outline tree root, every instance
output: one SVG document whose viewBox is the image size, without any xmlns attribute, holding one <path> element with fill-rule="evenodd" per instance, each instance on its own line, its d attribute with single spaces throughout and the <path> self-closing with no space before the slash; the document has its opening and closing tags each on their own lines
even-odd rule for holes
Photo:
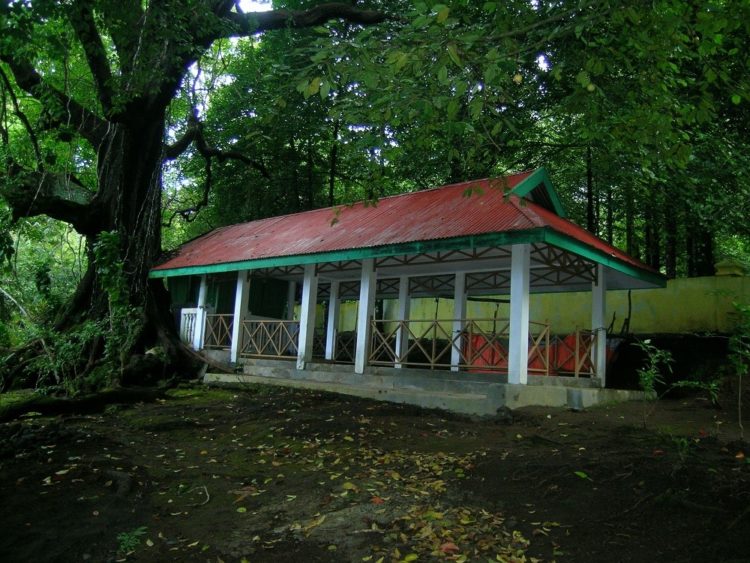
<svg viewBox="0 0 750 563">
<path fill-rule="evenodd" d="M 118 388 L 94 394 L 70 398 L 33 395 L 28 400 L 11 404 L 0 410 L 0 422 L 8 422 L 28 413 L 35 412 L 47 416 L 53 416 L 67 414 L 90 414 L 102 412 L 110 404 L 132 404 L 140 402 L 153 402 L 165 396 L 164 390 L 155 388 Z"/>
</svg>

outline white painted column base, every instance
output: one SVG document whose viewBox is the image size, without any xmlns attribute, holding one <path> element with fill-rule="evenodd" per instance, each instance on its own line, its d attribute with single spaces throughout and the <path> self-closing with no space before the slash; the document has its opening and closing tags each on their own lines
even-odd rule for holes
<svg viewBox="0 0 750 563">
<path fill-rule="evenodd" d="M 401 276 L 399 282 L 399 291 L 398 320 L 408 321 L 410 314 L 410 306 L 411 302 L 409 292 L 409 278 L 406 276 Z M 408 332 L 405 326 L 401 325 L 397 331 L 396 338 L 395 349 L 397 357 L 404 359 L 408 350 Z M 397 362 L 394 365 L 395 368 L 401 368 L 403 363 Z"/>
<path fill-rule="evenodd" d="M 325 358 L 328 360 L 335 360 L 336 354 L 336 341 L 340 306 L 339 291 L 339 281 L 331 281 L 329 303 L 327 323 L 326 334 L 326 341 Z"/>
<path fill-rule="evenodd" d="M 596 374 L 599 378 L 601 387 L 606 387 L 606 343 L 607 335 L 605 323 L 606 315 L 606 275 L 604 266 L 601 264 L 597 264 L 596 269 L 596 281 L 592 283 L 592 330 L 595 335 L 595 344 L 592 350 L 592 361 Z"/>
<path fill-rule="evenodd" d="M 530 263 L 530 245 L 526 244 L 512 245 L 511 272 L 510 336 L 509 342 L 508 383 L 526 384 L 528 377 L 529 315 Z"/>
<path fill-rule="evenodd" d="M 371 336 L 371 326 L 370 322 L 374 308 L 376 284 L 376 277 L 373 259 L 363 259 L 362 266 L 360 292 L 360 299 L 358 308 L 356 342 L 355 359 L 355 373 L 359 374 L 363 374 L 366 366 L 369 353 Z"/>
<path fill-rule="evenodd" d="M 231 363 L 237 363 L 242 349 L 243 324 L 247 310 L 249 295 L 249 282 L 247 269 L 238 272 L 236 287 L 232 332 L 230 359 Z"/>
<path fill-rule="evenodd" d="M 317 291 L 318 279 L 315 264 L 306 264 L 304 270 L 304 276 L 300 317 L 298 348 L 297 369 L 305 369 L 306 363 L 311 361 L 312 357 L 317 299 Z"/>
<path fill-rule="evenodd" d="M 454 302 L 452 336 L 454 340 L 451 350 L 451 371 L 458 371 L 461 360 L 462 353 L 461 346 L 462 340 L 459 335 L 463 330 L 463 320 L 466 316 L 466 281 L 464 272 L 456 272 L 454 284 Z"/>
<path fill-rule="evenodd" d="M 195 324 L 193 335 L 193 341 L 192 346 L 197 352 L 203 348 L 205 330 L 206 318 L 207 281 L 207 275 L 203 274 L 200 279 L 200 283 Z"/>
</svg>

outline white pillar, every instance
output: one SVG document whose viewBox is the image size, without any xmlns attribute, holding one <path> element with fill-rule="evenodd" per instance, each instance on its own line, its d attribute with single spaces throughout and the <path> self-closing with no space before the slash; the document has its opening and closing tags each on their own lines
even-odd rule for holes
<svg viewBox="0 0 750 563">
<path fill-rule="evenodd" d="M 410 311 L 409 278 L 406 276 L 401 276 L 399 280 L 398 314 L 397 317 L 398 320 L 409 321 Z M 398 357 L 403 359 L 406 354 L 408 349 L 408 333 L 405 326 L 401 325 L 397 331 L 396 336 L 395 350 Z M 403 364 L 396 362 L 393 367 L 401 368 Z"/>
<path fill-rule="evenodd" d="M 192 345 L 195 350 L 201 350 L 203 347 L 204 335 L 205 331 L 206 313 L 207 283 L 207 275 L 203 274 L 200 279 L 196 318 L 193 334 L 193 341 Z"/>
<path fill-rule="evenodd" d="M 592 284 L 592 330 L 595 335 L 595 344 L 592 350 L 592 361 L 596 374 L 600 379 L 601 387 L 605 387 L 606 381 L 606 328 L 605 324 L 606 310 L 606 276 L 603 264 L 597 264 L 596 269 L 596 279 Z"/>
<path fill-rule="evenodd" d="M 454 300 L 452 336 L 454 340 L 451 350 L 451 371 L 458 371 L 461 360 L 461 339 L 459 335 L 463 330 L 463 320 L 466 316 L 466 295 L 465 272 L 456 272 L 454 283 Z"/>
<path fill-rule="evenodd" d="M 336 340 L 338 324 L 340 304 L 339 293 L 339 281 L 331 281 L 326 334 L 326 339 L 325 360 L 335 360 L 336 352 Z"/>
<path fill-rule="evenodd" d="M 371 328 L 370 321 L 374 308 L 376 284 L 376 277 L 373 259 L 363 259 L 362 264 L 359 305 L 358 309 L 355 360 L 355 373 L 362 374 L 367 363 L 370 345 Z"/>
<path fill-rule="evenodd" d="M 306 363 L 312 359 L 316 309 L 317 301 L 317 291 L 318 279 L 315 264 L 306 264 L 304 270 L 304 275 L 301 306 L 298 348 L 297 369 L 304 369 Z"/>
<path fill-rule="evenodd" d="M 508 383 L 527 384 L 528 367 L 529 303 L 530 269 L 530 245 L 526 244 L 512 245 L 511 272 L 510 336 L 509 342 Z"/>
<path fill-rule="evenodd" d="M 243 324 L 247 312 L 249 295 L 249 289 L 248 270 L 238 271 L 236 286 L 234 306 L 230 360 L 233 363 L 237 363 L 242 346 Z"/>
<path fill-rule="evenodd" d="M 287 320 L 294 320 L 295 307 L 296 293 L 297 283 L 293 281 L 289 281 L 288 284 L 287 307 Z"/>
</svg>

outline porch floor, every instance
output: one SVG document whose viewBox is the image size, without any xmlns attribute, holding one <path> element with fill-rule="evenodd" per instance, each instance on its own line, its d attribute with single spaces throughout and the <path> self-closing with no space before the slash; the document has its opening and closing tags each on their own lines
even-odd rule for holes
<svg viewBox="0 0 750 563">
<path fill-rule="evenodd" d="M 355 374 L 352 366 L 323 363 L 311 363 L 303 370 L 296 369 L 296 364 L 290 361 L 246 359 L 242 361 L 242 373 L 234 374 L 207 373 L 203 381 L 210 385 L 235 386 L 258 383 L 319 390 L 443 410 L 472 415 L 495 415 L 501 407 L 514 409 L 526 406 L 587 407 L 600 403 L 643 398 L 643 392 L 600 388 L 598 379 L 551 376 L 529 376 L 527 385 L 509 384 L 504 374 L 422 370 L 422 369 L 367 367 L 364 375 Z"/>
</svg>

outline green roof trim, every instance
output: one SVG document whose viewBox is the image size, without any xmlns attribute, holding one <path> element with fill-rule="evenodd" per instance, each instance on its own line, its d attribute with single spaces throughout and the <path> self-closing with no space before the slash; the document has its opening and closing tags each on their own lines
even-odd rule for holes
<svg viewBox="0 0 750 563">
<path fill-rule="evenodd" d="M 636 279 L 661 287 L 666 287 L 666 278 L 662 274 L 639 268 L 605 252 L 591 247 L 573 238 L 552 229 L 548 227 L 544 227 L 545 232 L 544 241 L 559 248 L 572 252 L 582 257 L 616 270 Z"/>
<path fill-rule="evenodd" d="M 533 172 L 513 188 L 510 193 L 519 197 L 523 197 L 528 195 L 538 186 L 543 185 L 553 207 L 553 211 L 562 218 L 566 218 L 566 213 L 563 207 L 559 196 L 553 186 L 545 168 L 541 167 Z"/>
<path fill-rule="evenodd" d="M 666 279 L 663 275 L 639 268 L 616 257 L 591 247 L 573 238 L 558 232 L 548 227 L 534 229 L 501 233 L 493 233 L 444 239 L 431 240 L 357 249 L 350 249 L 314 254 L 284 256 L 217 264 L 187 267 L 164 270 L 151 270 L 150 278 L 165 278 L 192 275 L 212 274 L 284 266 L 290 266 L 351 260 L 359 260 L 438 251 L 481 248 L 481 247 L 544 242 L 558 247 L 647 283 L 662 287 L 666 287 Z"/>
<path fill-rule="evenodd" d="M 492 233 L 443 239 L 410 242 L 383 246 L 340 250 L 320 253 L 274 257 L 243 261 L 150 271 L 149 278 L 165 278 L 177 276 L 195 275 L 267 268 L 283 266 L 289 266 L 395 256 L 447 250 L 455 250 L 540 242 L 544 242 L 544 232 L 539 228 L 500 233 Z"/>
</svg>

